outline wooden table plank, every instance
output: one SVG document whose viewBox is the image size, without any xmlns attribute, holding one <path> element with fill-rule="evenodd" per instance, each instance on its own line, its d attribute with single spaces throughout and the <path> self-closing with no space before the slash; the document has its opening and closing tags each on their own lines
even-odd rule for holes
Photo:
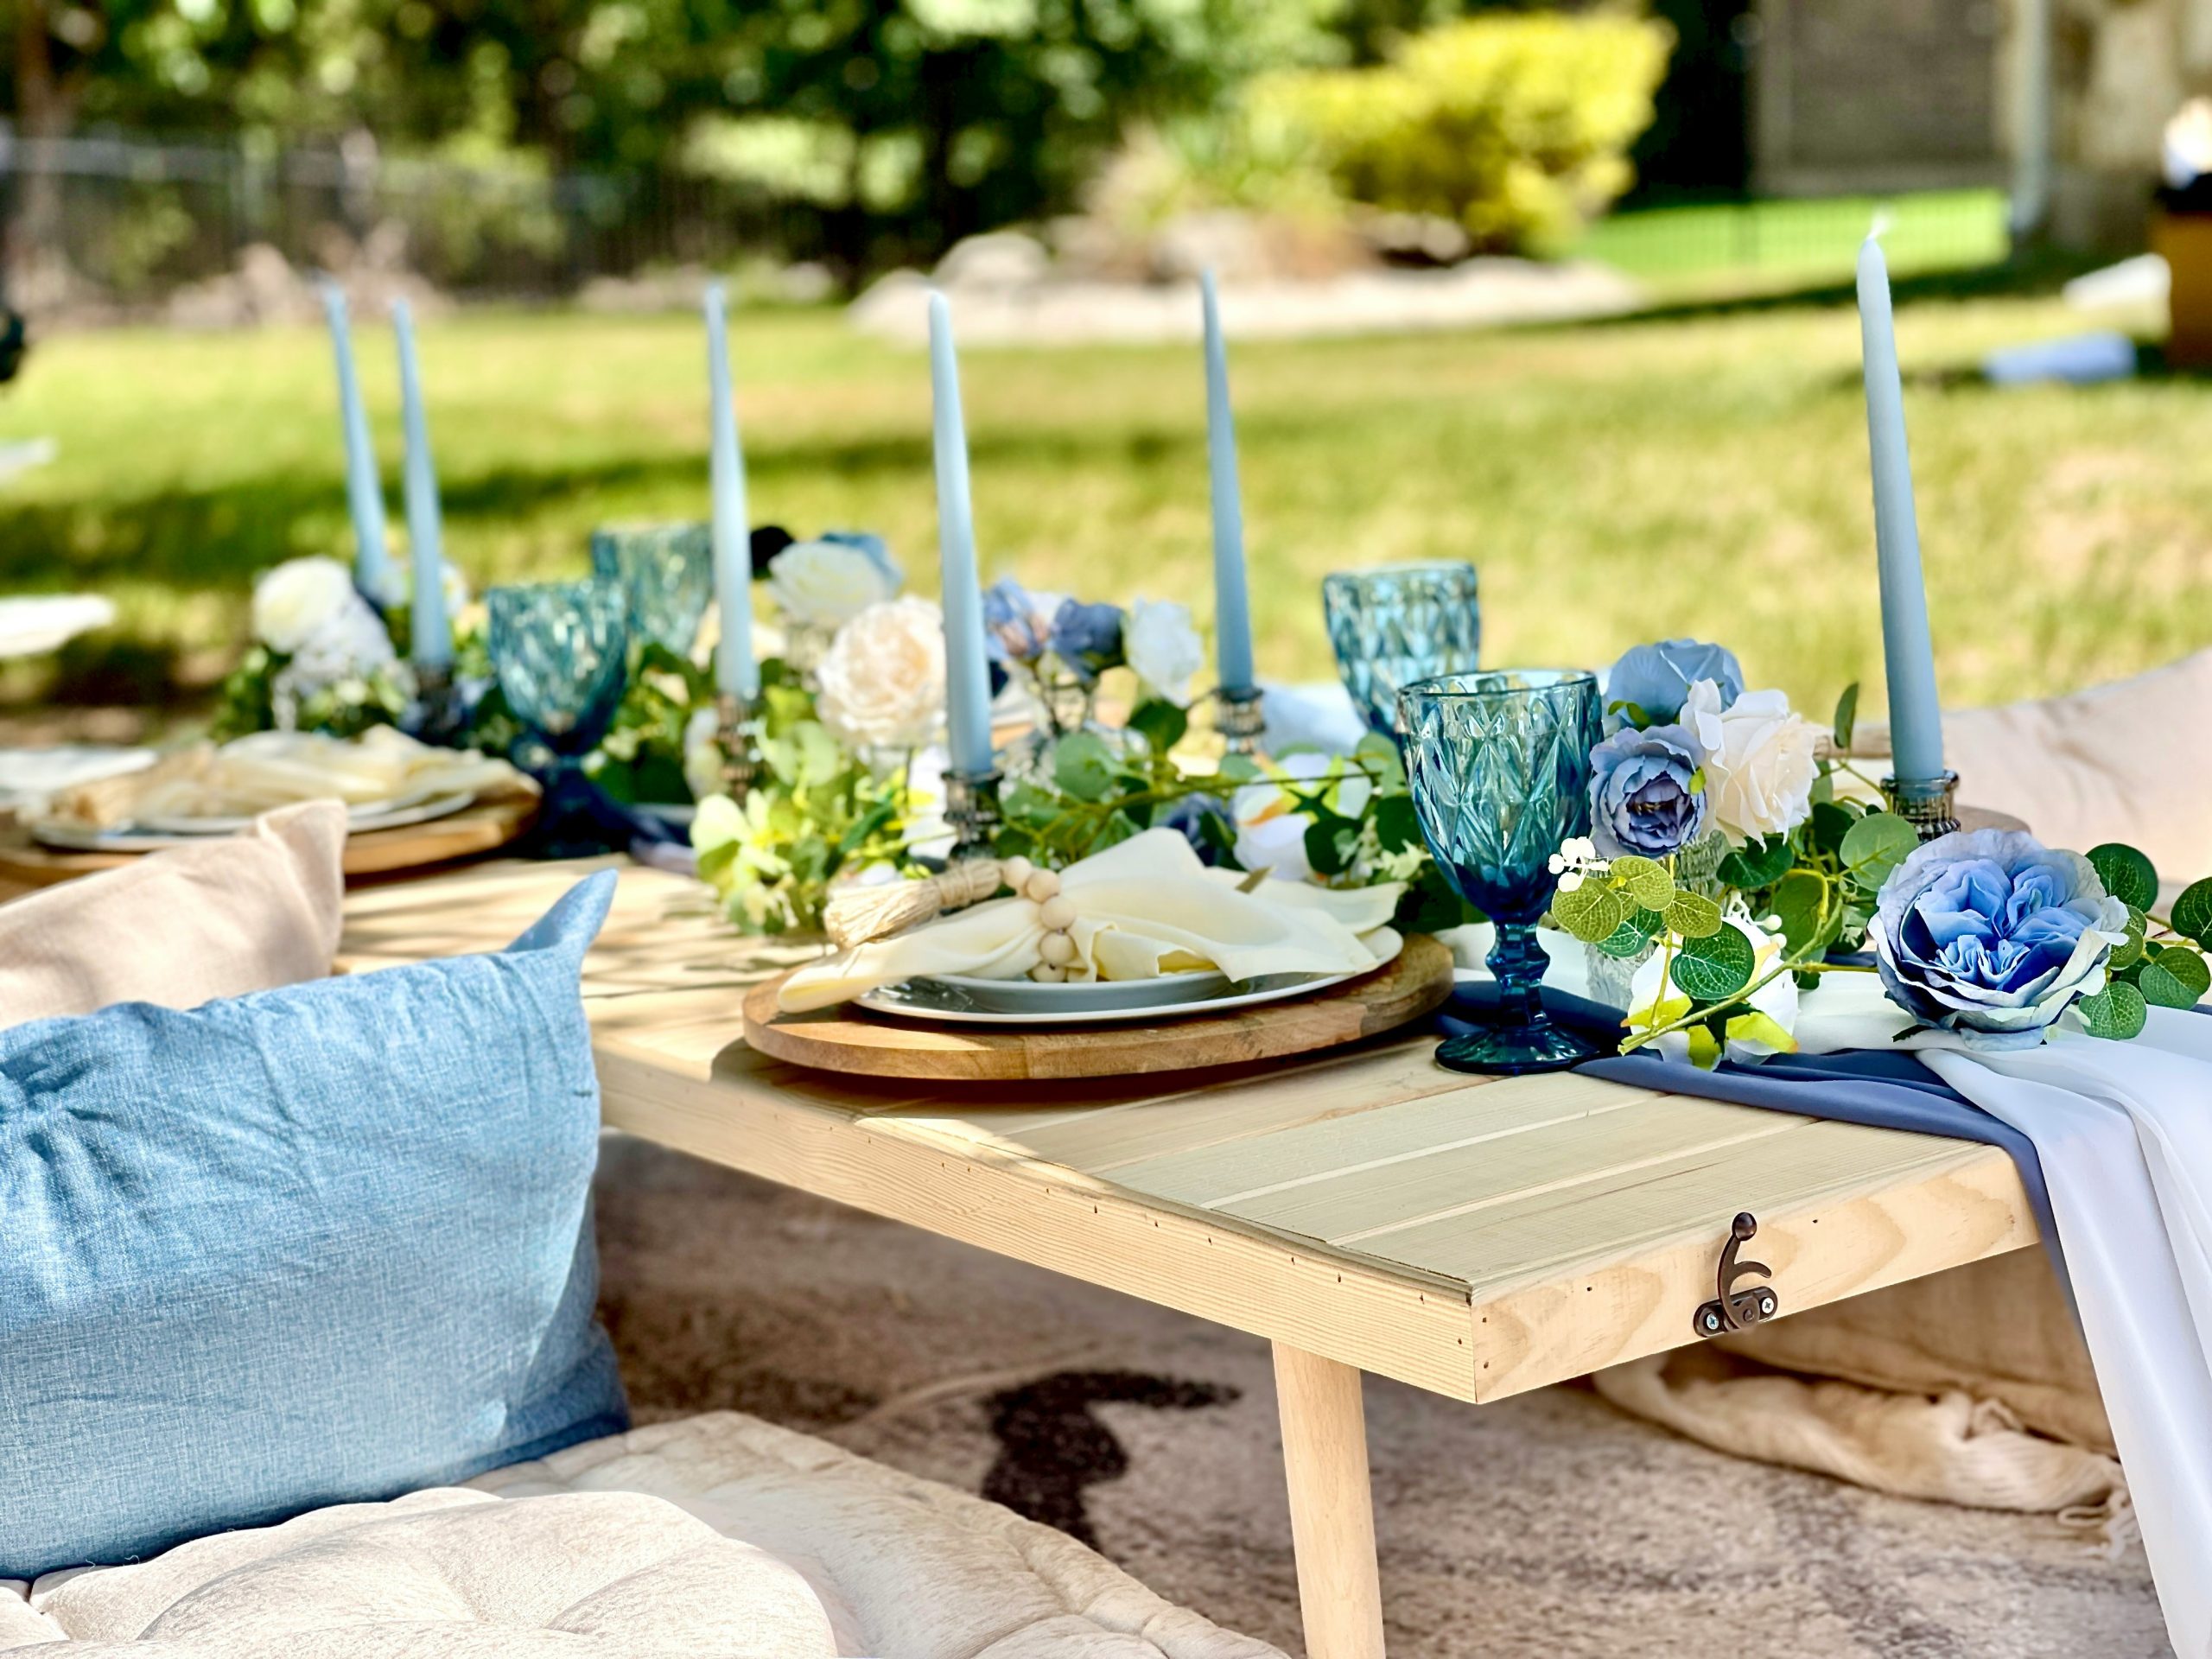
<svg viewBox="0 0 2212 1659">
<path fill-rule="evenodd" d="M 943 1089 L 806 1071 L 755 1055 L 739 1038 L 741 990 L 811 950 L 804 942 L 741 940 L 714 918 L 704 889 L 683 879 L 631 867 L 584 976 L 608 1123 L 751 1173 L 1267 1337 L 1303 1353 L 1467 1399 L 1491 1399 L 1688 1341 L 1731 1217 L 1751 1208 L 1787 1313 L 2032 1243 L 2035 1230 L 2011 1161 L 1994 1148 L 1662 1095 L 1573 1075 L 1487 1081 L 1442 1071 L 1426 1038 L 1381 1041 L 1311 1060 L 1179 1077 Z M 591 866 L 507 865 L 350 896 L 345 960 L 354 969 L 505 944 Z"/>
</svg>

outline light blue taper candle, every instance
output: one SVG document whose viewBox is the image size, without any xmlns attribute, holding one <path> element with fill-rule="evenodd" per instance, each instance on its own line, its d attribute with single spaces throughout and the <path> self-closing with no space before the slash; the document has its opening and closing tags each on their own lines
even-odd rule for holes
<svg viewBox="0 0 2212 1659">
<path fill-rule="evenodd" d="M 760 682 L 753 641 L 752 564 L 745 475 L 736 416 L 728 340 L 726 293 L 721 283 L 708 285 L 702 302 L 707 332 L 710 403 L 710 465 L 712 551 L 715 594 L 721 622 L 715 663 L 717 691 L 749 701 L 758 696 Z"/>
<path fill-rule="evenodd" d="M 397 344 L 405 446 L 404 485 L 413 589 L 410 618 L 412 659 L 419 668 L 449 669 L 453 655 L 449 623 L 445 610 L 441 510 L 424 411 L 410 308 L 403 298 L 393 301 L 391 315 Z"/>
<path fill-rule="evenodd" d="M 993 765 L 988 682 L 982 622 L 982 600 L 972 519 L 967 452 L 957 364 L 948 304 L 943 294 L 932 291 L 928 299 L 933 410 L 933 445 L 938 505 L 942 601 L 946 647 L 948 721 L 950 769 L 957 772 L 987 773 Z"/>
<path fill-rule="evenodd" d="M 1236 450 L 1215 279 L 1209 269 L 1201 275 L 1215 580 L 1217 671 L 1221 689 L 1234 693 L 1249 693 L 1255 686 Z"/>
<path fill-rule="evenodd" d="M 376 459 L 351 347 L 348 310 L 344 293 L 334 282 L 322 284 L 322 297 L 334 353 L 346 458 L 348 503 L 356 542 L 355 588 L 381 607 L 390 601 L 385 511 Z"/>
<path fill-rule="evenodd" d="M 1887 272 L 1876 232 L 1864 241 L 1857 263 L 1857 290 L 1861 317 L 1863 365 L 1870 443 L 1883 631 L 1894 775 L 1901 780 L 1934 780 L 1945 772 L 1939 697 L 1934 668 Z"/>
</svg>

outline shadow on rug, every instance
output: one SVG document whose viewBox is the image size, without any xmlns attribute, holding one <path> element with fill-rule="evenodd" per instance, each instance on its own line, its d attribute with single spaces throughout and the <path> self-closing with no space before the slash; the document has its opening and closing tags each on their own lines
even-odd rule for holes
<svg viewBox="0 0 2212 1659">
<path fill-rule="evenodd" d="M 1268 1345 L 1259 1340 L 617 1136 L 606 1140 L 597 1195 L 605 1313 L 641 1423 L 726 1407 L 823 1435 L 858 1452 L 999 1501 L 1090 1542 L 1161 1593 L 1226 1624 L 1300 1652 L 1295 1584 Z M 1557 1387 L 1478 1408 L 1372 1378 L 1366 1390 L 1386 1613 L 1397 1659 L 2152 1659 L 2170 1652 L 2139 1550 L 2111 1562 L 2050 1519 L 1916 1503 L 1720 1455 L 1615 1413 L 1584 1388 Z"/>
</svg>

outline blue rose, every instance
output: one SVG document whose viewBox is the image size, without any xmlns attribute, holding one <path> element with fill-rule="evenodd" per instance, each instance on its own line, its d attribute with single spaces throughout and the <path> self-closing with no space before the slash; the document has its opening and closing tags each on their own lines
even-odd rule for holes
<svg viewBox="0 0 2212 1659">
<path fill-rule="evenodd" d="M 1732 652 L 1720 645 L 1681 638 L 1638 646 L 1626 652 L 1609 671 L 1604 692 L 1608 729 L 1618 729 L 1624 724 L 1643 726 L 1670 721 L 1681 713 L 1690 686 L 1699 680 L 1713 680 L 1719 690 L 1719 706 L 1724 711 L 1744 693 L 1742 670 Z"/>
<path fill-rule="evenodd" d="M 1180 797 L 1154 815 L 1151 827 L 1173 830 L 1185 837 L 1204 865 L 1217 865 L 1223 848 L 1234 844 L 1237 832 L 1230 808 L 1220 798 L 1202 791 Z M 1213 821 L 1210 830 L 1207 821 Z"/>
<path fill-rule="evenodd" d="M 1708 804 L 1700 774 L 1707 756 L 1690 731 L 1678 725 L 1662 725 L 1642 730 L 1623 729 L 1591 751 L 1592 836 L 1599 853 L 1607 859 L 1632 855 L 1661 859 L 1681 850 L 1705 832 Z"/>
<path fill-rule="evenodd" d="M 895 594 L 904 586 L 904 572 L 890 554 L 885 538 L 873 533 L 845 531 L 825 531 L 817 538 L 821 541 L 849 547 L 863 554 L 885 578 L 887 588 Z"/>
<path fill-rule="evenodd" d="M 988 652 L 996 658 L 1032 664 L 1046 651 L 1052 621 L 1030 594 L 1013 578 L 1001 578 L 982 592 L 982 612 Z"/>
<path fill-rule="evenodd" d="M 2109 952 L 2126 938 L 2127 907 L 2107 893 L 2086 858 L 2048 849 L 2024 832 L 1984 830 L 1951 834 L 1917 849 L 1885 882 L 1868 934 L 1887 995 L 1923 1024 L 1959 1033 L 1973 1046 L 2003 1048 L 2034 1046 L 2075 998 L 2100 991 Z"/>
<path fill-rule="evenodd" d="M 1086 603 L 1071 598 L 1064 601 L 1052 620 L 1049 641 L 1051 651 L 1081 680 L 1089 684 L 1107 670 L 1121 665 L 1124 660 L 1123 630 L 1124 614 L 1120 607 L 1109 603 Z"/>
</svg>

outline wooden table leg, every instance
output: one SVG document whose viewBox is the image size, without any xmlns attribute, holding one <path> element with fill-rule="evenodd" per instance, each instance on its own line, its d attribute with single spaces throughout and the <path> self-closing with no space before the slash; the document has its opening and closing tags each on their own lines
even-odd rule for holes
<svg viewBox="0 0 2212 1659">
<path fill-rule="evenodd" d="M 1360 1370 L 1276 1342 L 1273 1351 L 1307 1659 L 1383 1659 L 1384 1645 Z"/>
</svg>

